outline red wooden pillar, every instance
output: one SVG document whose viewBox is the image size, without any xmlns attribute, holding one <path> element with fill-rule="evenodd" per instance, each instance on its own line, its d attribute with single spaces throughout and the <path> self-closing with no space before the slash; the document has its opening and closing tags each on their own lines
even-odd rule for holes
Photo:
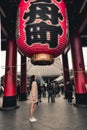
<svg viewBox="0 0 87 130">
<path fill-rule="evenodd" d="M 19 100 L 22 101 L 28 100 L 27 99 L 27 90 L 26 77 L 26 57 L 21 55 L 21 81 L 20 94 Z"/>
<path fill-rule="evenodd" d="M 67 52 L 65 55 L 63 52 L 62 56 L 63 68 L 64 80 L 64 87 L 65 95 L 65 99 L 67 99 L 67 93 L 66 82 L 70 80 L 69 72 L 69 68 L 68 61 Z"/>
<path fill-rule="evenodd" d="M 16 44 L 15 40 L 9 40 L 8 42 L 6 54 L 6 64 L 5 75 L 5 79 L 4 92 L 3 101 L 2 110 L 7 110 L 17 108 L 16 93 L 16 65 L 17 53 Z"/>
<path fill-rule="evenodd" d="M 86 81 L 86 77 L 84 63 L 83 55 L 82 50 L 81 42 L 79 34 L 76 34 L 73 38 L 72 42 L 71 43 L 72 60 L 73 60 L 74 75 L 75 81 L 75 89 L 76 103 L 77 106 L 87 105 L 87 92 L 85 87 Z"/>
</svg>

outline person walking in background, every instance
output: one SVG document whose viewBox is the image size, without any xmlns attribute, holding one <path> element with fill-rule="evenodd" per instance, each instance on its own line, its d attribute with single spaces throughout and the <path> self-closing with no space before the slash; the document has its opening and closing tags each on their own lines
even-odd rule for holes
<svg viewBox="0 0 87 130">
<path fill-rule="evenodd" d="M 31 76 L 30 87 L 30 98 L 29 96 L 30 104 L 30 112 L 29 110 L 30 114 L 30 118 L 29 121 L 32 122 L 38 121 L 37 120 L 34 116 L 34 114 L 36 107 L 38 103 L 38 88 L 36 80 L 36 76 L 34 75 Z"/>
<path fill-rule="evenodd" d="M 41 87 L 41 86 L 42 85 L 38 84 L 38 101 L 41 102 L 42 102 L 41 97 L 42 92 Z"/>
<path fill-rule="evenodd" d="M 49 104 L 51 98 L 51 102 L 55 102 L 53 101 L 54 97 L 54 94 L 53 87 L 51 83 L 48 83 L 47 87 L 48 95 L 48 102 Z"/>
<path fill-rule="evenodd" d="M 60 89 L 62 96 L 64 93 L 64 84 L 62 82 L 60 85 Z"/>
<path fill-rule="evenodd" d="M 71 82 L 72 81 L 68 81 L 66 84 L 67 88 L 67 94 L 68 102 L 70 102 L 71 104 L 73 97 L 73 86 Z"/>
<path fill-rule="evenodd" d="M 0 96 L 3 96 L 4 90 L 3 84 L 1 84 L 0 89 Z"/>
<path fill-rule="evenodd" d="M 19 80 L 17 83 L 17 99 L 20 100 L 20 90 L 21 84 Z"/>
</svg>

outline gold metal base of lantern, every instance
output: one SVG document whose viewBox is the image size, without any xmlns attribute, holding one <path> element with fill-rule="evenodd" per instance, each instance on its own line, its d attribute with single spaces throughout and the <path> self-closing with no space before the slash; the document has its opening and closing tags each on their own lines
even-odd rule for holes
<svg viewBox="0 0 87 130">
<path fill-rule="evenodd" d="M 49 65 L 53 64 L 54 60 L 53 56 L 49 54 L 46 54 L 42 53 L 40 54 L 34 54 L 31 60 L 31 63 L 35 65 Z"/>
</svg>

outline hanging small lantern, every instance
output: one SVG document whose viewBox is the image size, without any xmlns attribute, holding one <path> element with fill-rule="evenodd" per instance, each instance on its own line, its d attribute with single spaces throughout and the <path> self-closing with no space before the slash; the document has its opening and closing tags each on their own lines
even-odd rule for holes
<svg viewBox="0 0 87 130">
<path fill-rule="evenodd" d="M 17 14 L 16 31 L 16 39 L 19 50 L 27 56 L 31 58 L 31 62 L 34 64 L 43 65 L 49 65 L 53 63 L 55 57 L 59 56 L 64 50 L 66 48 L 68 41 L 68 30 L 67 15 L 66 6 L 63 0 L 20 0 L 20 2 L 18 8 Z"/>
</svg>

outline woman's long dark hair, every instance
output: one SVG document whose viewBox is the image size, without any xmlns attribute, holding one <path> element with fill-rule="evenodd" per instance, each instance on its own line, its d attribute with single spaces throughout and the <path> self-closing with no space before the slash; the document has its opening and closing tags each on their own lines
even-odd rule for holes
<svg viewBox="0 0 87 130">
<path fill-rule="evenodd" d="M 35 81 L 35 75 L 33 75 L 31 76 L 30 85 L 30 91 L 32 87 L 32 82 Z"/>
</svg>

